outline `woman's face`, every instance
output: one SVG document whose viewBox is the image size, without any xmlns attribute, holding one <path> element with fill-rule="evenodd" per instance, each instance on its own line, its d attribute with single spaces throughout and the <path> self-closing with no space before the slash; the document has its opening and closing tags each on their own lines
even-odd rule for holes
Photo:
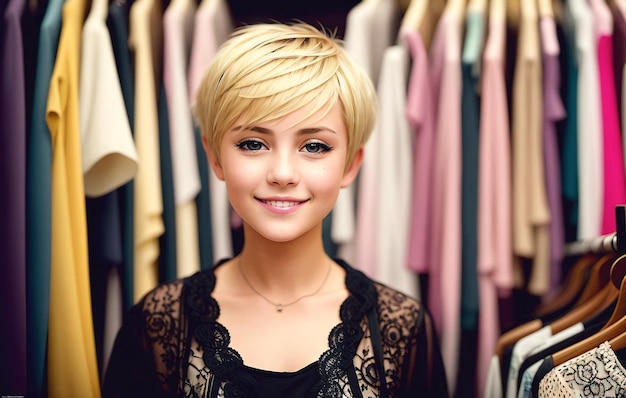
<svg viewBox="0 0 626 398">
<path fill-rule="evenodd" d="M 261 123 L 245 129 L 241 128 L 243 120 L 239 118 L 225 134 L 219 148 L 221 161 L 218 165 L 209 153 L 210 162 L 216 175 L 225 182 L 231 204 L 246 225 L 267 239 L 278 242 L 284 242 L 294 240 L 315 228 L 321 227 L 322 220 L 334 207 L 340 189 L 349 185 L 358 172 L 362 157 L 360 152 L 350 166 L 346 167 L 348 135 L 343 119 L 342 107 L 338 102 L 325 116 L 321 111 L 303 120 L 307 110 L 301 109 L 280 119 Z"/>
</svg>

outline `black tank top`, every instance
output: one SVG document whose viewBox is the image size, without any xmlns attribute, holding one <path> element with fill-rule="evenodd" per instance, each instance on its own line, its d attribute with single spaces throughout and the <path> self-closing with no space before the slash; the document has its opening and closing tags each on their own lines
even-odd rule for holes
<svg viewBox="0 0 626 398">
<path fill-rule="evenodd" d="M 295 372 L 277 372 L 252 368 L 244 365 L 243 371 L 246 372 L 256 380 L 264 396 L 268 398 L 289 398 L 287 397 L 300 398 L 309 397 L 314 386 L 320 379 L 318 371 L 318 363 L 317 361 Z"/>
</svg>

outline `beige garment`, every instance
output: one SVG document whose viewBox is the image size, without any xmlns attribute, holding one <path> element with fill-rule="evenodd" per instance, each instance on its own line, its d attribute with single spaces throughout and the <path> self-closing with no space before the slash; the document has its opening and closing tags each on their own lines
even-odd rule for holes
<svg viewBox="0 0 626 398">
<path fill-rule="evenodd" d="M 549 237 L 548 228 L 550 217 L 545 184 L 545 174 L 543 157 L 542 92 L 542 78 L 540 41 L 537 10 L 534 2 L 521 2 L 518 41 L 518 50 L 516 60 L 513 85 L 512 131 L 513 167 L 513 243 L 515 255 L 533 260 L 533 269 L 529 288 L 537 295 L 547 290 L 549 281 Z"/>
<path fill-rule="evenodd" d="M 162 16 L 160 9 L 160 2 L 153 0 L 138 0 L 131 6 L 129 44 L 135 60 L 135 141 L 141 166 L 135 179 L 134 216 L 135 249 L 134 262 L 134 296 L 135 302 L 158 284 L 159 237 L 164 233 L 162 193 L 160 170 L 160 156 L 157 99 L 157 76 L 161 76 Z"/>
<path fill-rule="evenodd" d="M 108 0 L 94 0 L 82 31 L 81 72 L 79 93 L 80 125 L 83 171 L 86 196 L 98 196 L 111 192 L 134 177 L 138 168 L 138 159 L 129 121 L 126 111 L 109 32 L 106 23 L 108 12 Z M 107 300 L 102 341 L 101 369 L 105 369 L 114 339 L 122 323 L 123 313 L 121 286 L 117 268 L 112 266 L 111 275 L 116 274 L 117 278 L 110 278 L 107 284 Z"/>
<path fill-rule="evenodd" d="M 106 24 L 108 2 L 94 0 L 82 32 L 82 41 L 79 98 L 80 115 L 79 113 L 85 194 L 90 197 L 96 197 L 104 195 L 127 183 L 136 175 L 138 167 L 138 158 L 125 106 L 109 33 Z"/>
</svg>

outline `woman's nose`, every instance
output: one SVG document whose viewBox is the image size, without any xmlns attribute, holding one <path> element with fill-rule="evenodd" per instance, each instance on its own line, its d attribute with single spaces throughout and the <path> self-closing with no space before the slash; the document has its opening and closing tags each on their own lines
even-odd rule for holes
<svg viewBox="0 0 626 398">
<path fill-rule="evenodd" d="M 288 153 L 281 153 L 277 151 L 273 157 L 268 173 L 268 183 L 280 186 L 296 185 L 299 181 L 299 177 L 296 166 L 294 156 Z"/>
</svg>

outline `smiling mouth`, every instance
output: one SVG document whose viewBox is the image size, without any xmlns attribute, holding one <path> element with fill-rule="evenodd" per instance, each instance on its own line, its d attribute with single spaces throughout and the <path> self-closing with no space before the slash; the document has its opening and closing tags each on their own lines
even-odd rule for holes
<svg viewBox="0 0 626 398">
<path fill-rule="evenodd" d="M 274 207 L 283 208 L 287 208 L 299 205 L 300 204 L 305 202 L 301 201 L 303 202 L 291 201 L 271 200 L 259 200 L 262 202 L 266 204 Z"/>
</svg>

